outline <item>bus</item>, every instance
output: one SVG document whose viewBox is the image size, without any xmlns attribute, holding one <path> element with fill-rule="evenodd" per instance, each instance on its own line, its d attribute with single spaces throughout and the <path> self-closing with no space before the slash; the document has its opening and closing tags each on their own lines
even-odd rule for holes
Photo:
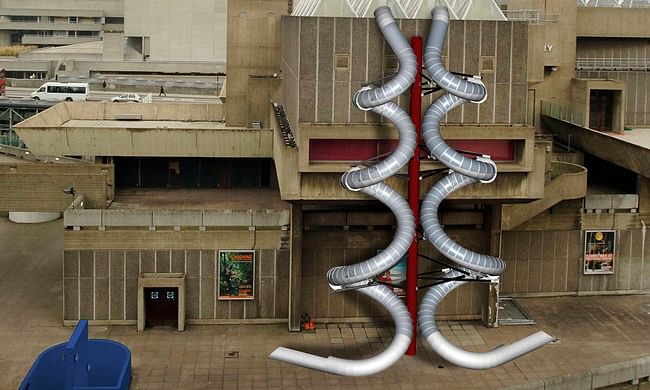
<svg viewBox="0 0 650 390">
<path fill-rule="evenodd" d="M 30 94 L 34 100 L 55 101 L 85 101 L 88 99 L 89 91 L 89 83 L 73 83 L 51 82 L 47 82 Z"/>
<path fill-rule="evenodd" d="M 5 90 L 6 84 L 5 70 L 4 68 L 0 68 L 0 96 L 5 96 L 6 94 L 6 88 Z"/>
</svg>

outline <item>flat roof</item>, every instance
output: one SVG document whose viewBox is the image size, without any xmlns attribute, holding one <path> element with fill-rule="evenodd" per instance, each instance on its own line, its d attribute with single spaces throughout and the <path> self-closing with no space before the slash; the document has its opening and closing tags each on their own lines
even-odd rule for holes
<svg viewBox="0 0 650 390">
<path fill-rule="evenodd" d="M 646 149 L 650 149 L 650 128 L 634 128 L 633 130 L 625 131 L 622 133 L 608 132 L 604 133 L 609 136 L 620 140 L 626 142 L 642 147 Z"/>
<path fill-rule="evenodd" d="M 91 120 L 73 119 L 67 121 L 60 126 L 63 127 L 86 128 L 111 128 L 166 129 L 202 129 L 206 130 L 217 129 L 225 129 L 225 123 L 210 121 L 178 121 L 156 120 Z"/>
<path fill-rule="evenodd" d="M 31 161 L 12 156 L 0 153 L 0 163 L 33 163 L 33 161 Z"/>
<path fill-rule="evenodd" d="M 273 188 L 231 189 L 225 188 L 203 189 L 126 189 L 117 191 L 114 200 L 109 209 L 133 209 L 196 210 L 220 210 L 224 209 L 243 210 L 251 209 L 256 210 L 282 210 L 290 208 L 290 204 L 281 199 L 279 189 Z"/>
</svg>

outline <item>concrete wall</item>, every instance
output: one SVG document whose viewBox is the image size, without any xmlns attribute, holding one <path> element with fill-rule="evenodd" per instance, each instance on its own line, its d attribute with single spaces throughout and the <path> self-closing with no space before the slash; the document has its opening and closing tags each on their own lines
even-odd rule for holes
<svg viewBox="0 0 650 390">
<path fill-rule="evenodd" d="M 640 37 L 645 38 L 650 37 L 650 31 L 644 26 L 650 17 L 650 9 L 641 7 L 631 8 L 589 7 L 579 7 L 577 11 L 576 24 L 576 36 L 583 37 Z"/>
<path fill-rule="evenodd" d="M 541 27 L 531 26 L 531 51 L 546 64 L 547 53 L 543 52 L 545 46 L 549 44 L 553 45 L 552 52 L 560 52 L 559 56 L 552 55 L 553 63 L 543 69 L 535 68 L 536 77 L 532 80 L 536 83 L 530 85 L 528 92 L 529 125 L 533 125 L 538 129 L 542 128 L 539 114 L 541 110 L 541 100 L 555 99 L 566 102 L 569 98 L 571 91 L 571 81 L 575 77 L 576 17 L 576 1 L 556 0 L 539 1 L 534 0 L 533 8 L 552 15 L 559 15 L 559 21 L 555 23 L 549 23 Z"/>
<path fill-rule="evenodd" d="M 650 45 L 646 39 L 622 39 L 612 38 L 610 39 L 579 39 L 577 47 L 577 59 L 591 59 L 600 65 L 598 69 L 577 71 L 577 77 L 585 78 L 608 79 L 619 80 L 625 82 L 626 96 L 626 109 L 624 121 L 626 125 L 635 126 L 645 126 L 650 124 L 650 97 L 647 96 L 650 89 L 650 77 L 645 69 L 650 62 Z M 616 69 L 612 68 L 616 64 Z"/>
<path fill-rule="evenodd" d="M 114 16 L 118 17 L 124 15 L 124 0 L 95 0 L 91 1 L 83 0 L 0 0 L 0 9 L 7 8 L 41 9 L 45 8 L 56 9 L 84 9 L 103 10 L 106 16 Z M 25 15 L 30 15 L 29 13 Z"/>
<path fill-rule="evenodd" d="M 105 32 L 103 36 L 102 59 L 104 61 L 120 61 L 124 59 L 124 32 Z"/>
<path fill-rule="evenodd" d="M 616 229 L 616 245 L 614 265 L 614 274 L 604 275 L 583 275 L 584 234 L 582 230 L 529 230 L 504 232 L 502 242 L 502 258 L 506 261 L 507 267 L 501 279 L 501 293 L 505 295 L 549 294 L 558 293 L 580 294 L 633 291 L 650 291 L 650 267 L 645 263 L 650 255 L 650 247 L 644 244 L 649 237 L 643 229 Z"/>
<path fill-rule="evenodd" d="M 372 19 L 334 18 L 300 18 L 284 17 L 283 53 L 284 100 L 291 123 L 306 122 L 342 123 L 347 122 L 376 122 L 381 119 L 374 114 L 355 109 L 351 102 L 351 96 L 363 83 L 389 76 L 396 72 L 397 61 Z M 480 105 L 466 105 L 451 112 L 446 119 L 446 123 L 521 124 L 525 123 L 527 79 L 528 25 L 522 22 L 466 21 L 451 21 L 447 43 L 442 52 L 448 67 L 452 71 L 482 75 L 488 91 L 488 100 Z M 400 19 L 399 24 L 408 40 L 415 34 L 427 38 L 430 20 L 412 20 Z M 397 98 L 397 103 L 407 109 L 409 99 L 407 93 Z M 426 108 L 437 95 L 429 95 L 424 100 L 422 107 Z"/>
<path fill-rule="evenodd" d="M 163 2 L 152 0 L 124 0 L 124 7 L 125 24 L 124 29 L 125 37 L 150 37 L 150 54 L 149 61 L 226 61 L 226 5 L 225 1 L 201 0 L 194 0 L 182 2 Z"/>
<path fill-rule="evenodd" d="M 267 94 L 273 95 L 279 87 L 279 83 L 273 83 L 266 85 L 260 85 L 255 89 L 251 89 L 251 78 L 270 78 L 274 73 L 279 74 L 281 69 L 280 46 L 281 33 L 280 16 L 287 13 L 287 2 L 283 0 L 228 0 L 228 12 L 227 82 L 226 122 L 228 126 L 248 126 L 259 117 L 258 113 L 265 113 L 270 102 L 266 100 L 261 102 L 251 95 L 260 95 L 265 98 Z"/>
<path fill-rule="evenodd" d="M 364 230 L 353 231 L 303 231 L 301 296 L 302 311 L 307 312 L 318 321 L 343 321 L 373 317 L 385 317 L 387 314 L 384 309 L 369 298 L 353 291 L 333 293 L 328 285 L 326 277 L 327 270 L 336 266 L 354 264 L 376 255 L 378 249 L 384 249 L 392 240 L 393 231 Z M 477 283 L 468 283 L 450 294 L 439 307 L 438 312 L 441 317 L 449 319 L 479 319 L 486 291 L 486 285 Z M 453 229 L 446 230 L 452 237 L 470 249 L 483 253 L 487 252 L 487 236 L 483 230 Z M 428 243 L 424 242 L 420 245 L 420 253 L 436 259 L 442 259 L 441 255 Z M 426 272 L 436 268 L 431 263 L 421 259 L 419 263 L 419 272 Z M 421 295 L 426 292 L 422 288 Z"/>
<path fill-rule="evenodd" d="M 286 320 L 288 315 L 289 261 L 289 251 L 278 249 L 255 250 L 255 299 L 248 301 L 231 301 L 217 300 L 218 250 L 208 249 L 117 250 L 64 250 L 64 320 L 73 322 L 82 319 L 120 323 L 134 323 L 137 318 L 137 286 L 139 273 L 154 272 L 163 273 L 178 272 L 185 273 L 186 301 L 186 321 L 211 322 L 252 319 L 277 319 Z M 232 249 L 225 242 L 222 249 Z"/>
<path fill-rule="evenodd" d="M 78 194 L 83 194 L 86 198 L 86 207 L 105 208 L 107 200 L 112 199 L 114 184 L 113 166 L 109 165 L 56 164 L 36 163 L 29 164 L 23 163 L 0 163 L 0 210 L 7 211 L 64 211 L 72 201 L 72 196 L 63 192 L 64 187 L 73 186 Z"/>
</svg>

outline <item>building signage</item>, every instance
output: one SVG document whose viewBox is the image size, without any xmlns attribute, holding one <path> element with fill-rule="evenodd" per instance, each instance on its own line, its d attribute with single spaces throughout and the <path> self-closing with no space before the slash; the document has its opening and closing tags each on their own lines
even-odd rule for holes
<svg viewBox="0 0 650 390">
<path fill-rule="evenodd" d="M 585 235 L 584 260 L 584 274 L 609 274 L 614 273 L 614 269 L 616 234 L 616 230 L 586 230 Z"/>
<path fill-rule="evenodd" d="M 406 253 L 393 267 L 377 277 L 377 281 L 388 286 L 398 297 L 403 298 L 406 296 L 406 280 L 407 258 Z M 383 250 L 378 250 L 377 253 L 378 254 Z"/>
<path fill-rule="evenodd" d="M 235 251 L 237 250 L 219 250 L 219 257 L 218 284 L 218 300 L 249 300 L 254 299 L 254 286 L 255 252 L 251 250 Z"/>
</svg>

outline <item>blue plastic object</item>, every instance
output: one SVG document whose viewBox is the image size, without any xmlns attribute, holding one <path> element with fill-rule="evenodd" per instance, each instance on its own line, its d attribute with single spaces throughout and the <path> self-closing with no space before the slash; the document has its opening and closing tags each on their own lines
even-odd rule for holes
<svg viewBox="0 0 650 390">
<path fill-rule="evenodd" d="M 32 366 L 20 386 L 19 390 L 118 390 L 128 390 L 131 380 L 131 354 L 129 349 L 122 344 L 110 340 L 100 339 L 88 339 L 88 320 L 81 320 L 76 326 L 70 339 L 67 343 L 58 344 L 42 352 Z"/>
</svg>

